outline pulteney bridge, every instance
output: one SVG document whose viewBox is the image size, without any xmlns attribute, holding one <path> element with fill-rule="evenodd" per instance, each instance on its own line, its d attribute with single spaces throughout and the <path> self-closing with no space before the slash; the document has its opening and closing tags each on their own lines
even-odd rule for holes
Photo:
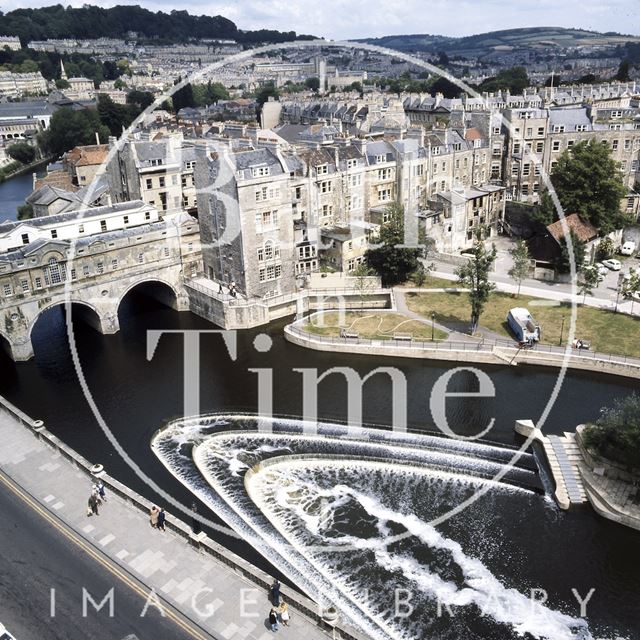
<svg viewBox="0 0 640 640">
<path fill-rule="evenodd" d="M 42 226 L 52 227 L 51 221 L 30 221 L 23 223 L 13 223 L 8 227 L 15 236 L 24 238 L 24 245 L 0 253 L 0 340 L 15 361 L 26 361 L 34 355 L 31 337 L 34 326 L 41 314 L 51 307 L 71 303 L 81 318 L 103 334 L 110 334 L 119 331 L 118 310 L 124 297 L 134 288 L 144 287 L 146 293 L 177 310 L 188 310 L 189 304 L 183 281 L 202 270 L 198 222 L 186 214 L 163 220 L 140 209 L 146 217 L 143 224 L 110 230 L 72 239 L 42 238 Z M 28 231 L 40 232 L 34 241 L 30 241 Z M 0 225 L 0 233 L 8 225 Z"/>
</svg>

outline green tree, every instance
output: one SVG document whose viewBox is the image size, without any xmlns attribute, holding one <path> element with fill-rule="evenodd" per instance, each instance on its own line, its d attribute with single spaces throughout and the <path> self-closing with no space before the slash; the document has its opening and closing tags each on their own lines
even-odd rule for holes
<svg viewBox="0 0 640 640">
<path fill-rule="evenodd" d="M 55 80 L 55 82 L 56 88 L 60 90 L 68 89 L 70 86 L 69 82 L 65 79 L 63 78 L 59 78 Z"/>
<path fill-rule="evenodd" d="M 26 142 L 19 142 L 10 145 L 5 152 L 13 159 L 24 164 L 28 164 L 34 161 L 36 154 L 35 148 Z"/>
<path fill-rule="evenodd" d="M 606 142 L 592 140 L 578 143 L 561 154 L 551 173 L 551 181 L 561 204 L 566 214 L 577 213 L 584 219 L 588 220 L 604 235 L 623 227 L 630 222 L 629 216 L 620 211 L 620 201 L 628 192 L 624 186 L 618 163 L 612 159 L 609 147 Z M 549 194 L 545 192 L 541 201 L 540 211 L 545 220 L 553 221 L 558 218 Z"/>
<path fill-rule="evenodd" d="M 626 59 L 621 61 L 617 72 L 614 79 L 621 82 L 628 82 L 630 79 L 630 63 L 628 59 Z"/>
<path fill-rule="evenodd" d="M 360 306 L 364 307 L 364 301 L 368 292 L 376 288 L 375 282 L 370 278 L 376 274 L 365 262 L 361 262 L 351 271 L 350 275 L 355 278 L 354 285 L 354 289 L 358 292 L 360 299 Z"/>
<path fill-rule="evenodd" d="M 493 92 L 507 89 L 512 93 L 521 94 L 523 90 L 527 88 L 530 84 L 526 69 L 527 68 L 519 66 L 501 71 L 497 76 L 485 79 L 479 86 L 479 91 Z"/>
<path fill-rule="evenodd" d="M 277 100 L 280 96 L 279 92 L 273 83 L 268 83 L 262 87 L 257 90 L 255 94 L 255 98 L 259 108 L 261 109 L 262 105 L 271 97 Z"/>
<path fill-rule="evenodd" d="M 313 91 L 317 92 L 319 89 L 320 83 L 319 78 L 314 76 L 315 77 L 310 77 L 305 80 L 305 84 L 307 88 Z"/>
<path fill-rule="evenodd" d="M 349 85 L 345 87 L 345 91 L 354 91 L 360 94 L 364 93 L 363 92 L 363 88 L 361 83 L 357 81 L 355 81 Z"/>
<path fill-rule="evenodd" d="M 495 244 L 493 244 L 491 250 L 487 250 L 483 237 L 482 229 L 478 228 L 472 250 L 473 256 L 466 264 L 457 268 L 455 272 L 461 284 L 469 289 L 469 299 L 471 307 L 471 321 L 470 332 L 473 336 L 477 331 L 480 318 L 491 292 L 496 286 L 489 281 L 489 275 L 497 254 Z"/>
<path fill-rule="evenodd" d="M 427 277 L 427 273 L 423 263 L 419 262 L 416 268 L 411 277 L 416 287 L 421 288 L 424 284 Z"/>
<path fill-rule="evenodd" d="M 101 123 L 97 111 L 93 109 L 74 110 L 68 107 L 64 107 L 55 112 L 51 119 L 49 128 L 40 135 L 39 140 L 42 147 L 47 151 L 56 155 L 61 155 L 76 146 L 95 144 L 96 132 L 101 142 L 106 142 L 110 134 L 109 128 Z"/>
<path fill-rule="evenodd" d="M 131 123 L 133 119 L 131 110 L 124 105 L 117 104 L 108 96 L 104 94 L 100 94 L 98 98 L 98 112 L 101 123 L 108 127 L 111 134 L 117 137 L 122 132 L 123 128 L 127 128 Z"/>
<path fill-rule="evenodd" d="M 581 270 L 577 284 L 579 293 L 583 296 L 583 305 L 586 301 L 586 296 L 588 295 L 593 296 L 593 289 L 596 288 L 601 281 L 601 277 L 598 272 L 597 267 L 589 266 Z"/>
<path fill-rule="evenodd" d="M 127 93 L 126 101 L 136 112 L 135 117 L 154 102 L 154 97 L 152 93 L 138 90 L 133 90 Z"/>
<path fill-rule="evenodd" d="M 25 220 L 30 219 L 34 217 L 34 212 L 32 206 L 29 204 L 25 204 L 17 206 L 17 220 Z"/>
<path fill-rule="evenodd" d="M 518 240 L 515 245 L 508 251 L 513 261 L 512 268 L 508 271 L 508 275 L 518 284 L 517 294 L 515 295 L 519 296 L 522 281 L 529 275 L 530 265 L 530 255 L 526 241 L 522 240 Z"/>
<path fill-rule="evenodd" d="M 640 272 L 636 271 L 630 271 L 630 273 L 622 279 L 620 286 L 620 292 L 625 300 L 631 300 L 631 312 L 633 315 L 633 308 L 636 298 L 640 297 Z"/>
<path fill-rule="evenodd" d="M 601 456 L 629 467 L 636 471 L 640 470 L 640 395 L 634 393 L 623 399 L 617 399 L 612 407 L 603 408 L 596 423 L 587 425 L 583 432 L 584 444 L 590 449 L 594 449 Z"/>
<path fill-rule="evenodd" d="M 560 242 L 561 251 L 554 263 L 554 267 L 558 273 L 569 273 L 571 269 L 571 261 L 567 239 L 563 237 Z M 576 266 L 576 270 L 580 270 L 582 264 L 584 264 L 586 251 L 585 243 L 581 241 L 573 231 L 570 231 L 570 235 L 573 249 L 574 263 Z"/>
<path fill-rule="evenodd" d="M 598 260 L 604 260 L 613 257 L 615 250 L 615 245 L 613 241 L 610 237 L 606 236 L 601 240 L 597 246 L 596 251 L 596 255 Z"/>
<path fill-rule="evenodd" d="M 417 267 L 419 251 L 418 249 L 403 247 L 404 241 L 404 207 L 398 203 L 394 203 L 388 206 L 386 213 L 389 220 L 380 227 L 380 245 L 367 251 L 365 255 L 366 264 L 381 277 L 384 285 L 389 286 L 406 281 L 408 277 Z"/>
<path fill-rule="evenodd" d="M 174 110 L 176 114 L 183 108 L 192 108 L 196 107 L 195 99 L 192 85 L 188 83 L 173 93 L 171 97 Z M 179 78 L 176 84 L 182 80 Z"/>
</svg>

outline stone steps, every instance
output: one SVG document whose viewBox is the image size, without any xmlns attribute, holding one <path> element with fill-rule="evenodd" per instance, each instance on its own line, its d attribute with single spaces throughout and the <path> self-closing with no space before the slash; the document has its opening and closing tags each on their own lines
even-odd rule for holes
<svg viewBox="0 0 640 640">
<path fill-rule="evenodd" d="M 553 452 L 553 456 L 548 455 L 551 468 L 558 488 L 563 488 L 570 504 L 581 504 L 588 501 L 580 470 L 581 455 L 573 435 L 567 433 L 562 437 L 553 435 L 547 436 L 549 447 Z"/>
</svg>

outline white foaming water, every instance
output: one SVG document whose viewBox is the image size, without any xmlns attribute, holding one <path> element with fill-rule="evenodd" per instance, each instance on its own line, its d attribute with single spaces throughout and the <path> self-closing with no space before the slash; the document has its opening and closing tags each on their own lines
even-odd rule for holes
<svg viewBox="0 0 640 640">
<path fill-rule="evenodd" d="M 350 589 L 346 577 L 330 572 L 306 546 L 300 544 L 290 529 L 274 518 L 271 508 L 275 502 L 283 510 L 287 508 L 287 496 L 281 492 L 271 504 L 263 504 L 259 496 L 252 495 L 255 504 L 247 503 L 241 479 L 248 465 L 240 458 L 246 455 L 260 457 L 259 453 L 292 452 L 287 446 L 276 446 L 287 438 L 293 441 L 311 443 L 321 441 L 338 443 L 344 452 L 357 455 L 359 441 L 345 438 L 344 428 L 337 425 L 322 425 L 329 428 L 324 437 L 300 435 L 300 423 L 295 421 L 273 421 L 284 431 L 289 423 L 299 431 L 273 434 L 214 432 L 216 425 L 235 423 L 234 417 L 224 421 L 217 417 L 188 421 L 186 431 L 175 425 L 154 439 L 154 450 L 168 469 L 211 507 L 273 563 L 287 572 L 304 588 L 318 598 L 328 597 L 359 627 L 376 639 L 417 638 L 368 609 Z M 463 461 L 477 470 L 493 472 L 517 453 L 490 445 L 447 441 L 441 438 L 408 434 L 396 434 L 362 429 L 373 436 L 373 442 L 360 434 L 363 446 L 381 448 L 392 461 L 416 453 L 415 448 L 424 449 L 418 456 L 433 456 L 430 462 L 454 468 Z M 330 511 L 323 508 L 294 510 L 300 528 L 300 520 L 309 532 L 317 536 L 332 526 L 334 510 L 356 495 L 344 493 L 340 499 L 334 496 Z M 369 547 L 376 555 L 379 567 L 390 571 L 394 566 L 391 562 L 403 562 L 395 568 L 411 581 L 415 568 L 410 557 L 391 555 L 368 540 Z M 512 486 L 438 471 L 433 471 L 440 478 L 453 477 L 457 482 L 478 483 L 499 491 L 532 493 Z M 195 444 L 193 455 L 197 462 L 197 468 L 186 469 L 187 458 L 178 456 L 171 449 L 183 444 Z M 452 599 L 457 598 L 454 585 L 433 574 L 432 590 L 450 590 Z M 323 541 L 324 547 L 348 546 L 352 541 L 344 536 Z M 384 535 L 388 520 L 376 516 L 378 535 Z M 392 467 L 394 472 L 405 473 L 412 467 L 400 465 Z M 354 548 L 362 545 L 362 538 L 352 540 Z M 346 469 L 365 462 L 354 460 Z M 270 524 L 263 519 L 264 513 L 272 519 Z M 475 456 L 488 456 L 494 460 L 479 459 Z M 420 585 L 426 593 L 431 593 L 426 585 Z M 480 594 L 484 593 L 474 585 L 469 585 Z M 255 420 L 255 417 L 242 417 L 241 420 Z M 234 478 L 235 485 L 229 484 L 230 475 Z M 264 479 L 264 472 L 253 477 Z M 431 445 L 441 451 L 428 450 Z M 251 446 L 241 446 L 252 440 Z M 531 458 L 528 453 L 519 458 Z M 337 461 L 333 460 L 329 464 L 334 467 Z M 264 443 L 267 438 L 275 444 Z"/>
<path fill-rule="evenodd" d="M 474 472 L 494 476 L 503 473 L 508 473 L 511 469 L 508 463 L 473 457 L 481 453 L 487 453 L 476 447 L 468 451 L 464 448 L 466 455 L 462 455 L 453 448 L 443 451 L 417 447 L 408 451 L 406 446 L 399 446 L 386 442 L 373 442 L 366 440 L 347 441 L 326 436 L 320 438 L 312 436 L 275 433 L 269 434 L 268 439 L 281 445 L 258 444 L 265 439 L 265 434 L 232 432 L 228 434 L 222 433 L 203 442 L 199 447 L 201 460 L 211 456 L 227 461 L 230 471 L 235 475 L 249 467 L 239 456 L 261 453 L 285 452 L 292 453 L 292 444 L 299 448 L 301 443 L 312 446 L 335 444 L 343 454 L 349 446 L 348 456 L 365 455 L 386 458 L 393 458 L 400 461 L 409 456 L 423 463 L 449 469 L 459 469 L 466 468 Z M 529 469 L 515 468 L 522 482 L 533 482 L 538 475 Z M 238 447 L 238 439 L 247 444 L 245 447 Z M 364 448 L 372 452 L 364 454 Z"/>
<path fill-rule="evenodd" d="M 378 498 L 345 485 L 337 485 L 329 489 L 311 483 L 307 474 L 297 484 L 295 475 L 298 471 L 323 473 L 330 463 L 332 472 L 336 473 L 336 464 L 352 474 L 356 467 L 360 473 L 371 473 L 382 470 L 386 465 L 367 461 L 358 461 L 350 464 L 312 460 L 280 462 L 252 478 L 250 491 L 262 509 L 268 512 L 273 524 L 304 554 L 305 548 L 295 526 L 302 524 L 312 535 L 316 536 L 331 528 L 332 517 L 317 511 L 317 503 L 324 501 L 324 509 L 334 512 L 350 499 L 357 501 L 368 514 L 376 519 L 378 529 L 384 537 L 365 538 L 349 535 L 334 537 L 323 536 L 326 543 L 374 552 L 376 563 L 392 575 L 399 572 L 424 594 L 434 599 L 444 607 L 466 607 L 473 605 L 497 623 L 509 625 L 518 636 L 527 633 L 540 640 L 575 640 L 578 629 L 584 639 L 590 636 L 585 622 L 538 604 L 516 590 L 504 586 L 480 560 L 466 554 L 459 543 L 442 535 L 436 528 L 412 514 L 405 514 L 384 506 Z M 389 552 L 390 538 L 384 536 L 390 522 L 402 525 L 416 540 L 434 550 L 446 551 L 463 573 L 465 586 L 459 589 L 455 583 L 446 580 L 409 555 Z M 433 471 L 402 467 L 392 472 L 409 475 L 433 475 Z M 341 584 L 346 591 L 350 590 L 344 575 L 327 575 Z M 409 638 L 393 621 L 387 621 L 402 637 Z M 316 558 L 314 564 L 322 571 L 332 570 L 330 566 L 325 566 Z M 376 612 L 369 609 L 368 614 L 376 618 Z M 350 593 L 357 598 L 358 589 Z"/>
</svg>

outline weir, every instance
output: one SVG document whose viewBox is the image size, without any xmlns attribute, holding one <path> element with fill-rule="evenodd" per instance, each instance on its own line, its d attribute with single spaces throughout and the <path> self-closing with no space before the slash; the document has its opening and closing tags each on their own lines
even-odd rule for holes
<svg viewBox="0 0 640 640">
<path fill-rule="evenodd" d="M 172 423 L 156 434 L 151 447 L 166 467 L 314 600 L 337 607 L 352 625 L 373 638 L 406 638 L 407 624 L 412 628 L 411 637 L 432 637 L 439 624 L 426 612 L 443 593 L 448 606 L 478 606 L 496 626 L 505 625 L 528 631 L 534 638 L 563 638 L 589 637 L 585 622 L 542 606 L 533 617 L 529 598 L 502 584 L 482 562 L 446 533 L 451 511 L 455 522 L 468 517 L 471 523 L 505 504 L 537 509 L 543 502 L 536 494 L 541 488 L 532 454 L 476 442 L 461 442 L 440 437 L 363 428 L 351 431 L 344 425 L 319 423 L 315 434 L 308 434 L 309 424 L 300 421 L 224 415 L 206 416 Z M 385 613 L 386 586 L 391 576 L 416 590 L 421 615 L 406 622 Z M 455 506 L 469 501 L 467 514 L 457 514 Z M 363 599 L 362 592 L 380 593 L 382 598 Z M 499 610 L 490 604 L 496 600 L 502 603 Z"/>
</svg>

